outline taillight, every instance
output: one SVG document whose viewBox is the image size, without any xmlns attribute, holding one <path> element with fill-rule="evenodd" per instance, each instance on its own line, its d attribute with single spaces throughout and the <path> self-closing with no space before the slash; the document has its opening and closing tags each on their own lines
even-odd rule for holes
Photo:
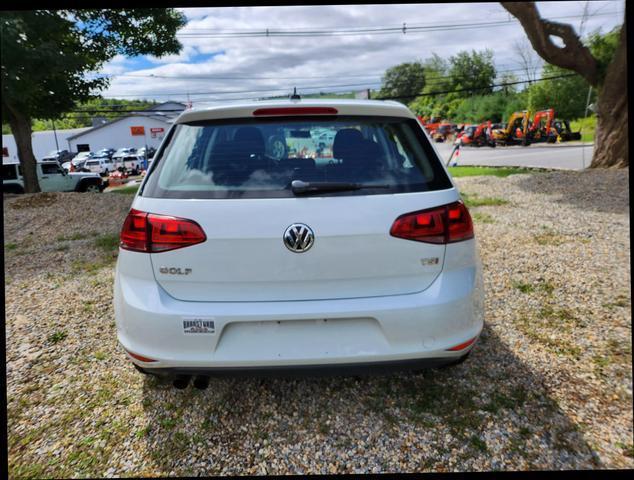
<svg viewBox="0 0 634 480">
<path fill-rule="evenodd" d="M 402 215 L 396 219 L 391 228 L 390 235 L 400 238 L 428 243 L 441 244 L 452 243 L 473 238 L 474 234 L 472 221 L 467 208 L 462 202 L 455 202 L 448 205 L 409 213 Z"/>
<path fill-rule="evenodd" d="M 120 245 L 123 249 L 140 252 L 155 253 L 163 252 L 197 244 L 206 241 L 206 235 L 200 226 L 195 221 L 176 217 L 147 213 L 132 209 L 125 220 L 120 237 Z"/>
</svg>

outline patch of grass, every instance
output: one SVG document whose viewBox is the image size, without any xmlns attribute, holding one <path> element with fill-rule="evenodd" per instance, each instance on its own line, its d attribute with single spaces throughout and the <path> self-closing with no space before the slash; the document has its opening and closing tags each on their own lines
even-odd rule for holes
<svg viewBox="0 0 634 480">
<path fill-rule="evenodd" d="M 477 223 L 495 223 L 492 216 L 488 214 L 479 212 L 475 212 L 471 214 L 473 220 Z"/>
<path fill-rule="evenodd" d="M 471 194 L 461 193 L 464 202 L 466 206 L 470 208 L 474 207 L 487 206 L 501 206 L 510 203 L 506 200 L 498 197 L 478 197 L 477 195 Z"/>
<path fill-rule="evenodd" d="M 634 458 L 634 444 L 630 443 L 631 444 L 625 444 L 621 442 L 618 442 L 614 445 L 623 450 L 623 454 L 631 458 Z"/>
<path fill-rule="evenodd" d="M 67 333 L 63 331 L 57 331 L 47 337 L 47 340 L 51 343 L 55 344 L 63 340 L 67 337 Z"/>
<path fill-rule="evenodd" d="M 595 135 L 597 120 L 596 115 L 591 115 L 586 118 L 582 118 L 570 121 L 570 127 L 573 132 L 581 131 L 582 141 L 585 142 L 593 142 Z"/>
<path fill-rule="evenodd" d="M 513 287 L 519 290 L 523 293 L 531 293 L 535 291 L 535 287 L 532 284 L 526 283 L 519 281 L 513 281 L 512 284 Z"/>
<path fill-rule="evenodd" d="M 626 295 L 621 294 L 616 297 L 614 301 L 603 304 L 604 307 L 609 309 L 613 309 L 615 307 L 627 307 L 629 303 L 629 297 Z"/>
<path fill-rule="evenodd" d="M 63 244 L 55 246 L 54 250 L 57 251 L 66 251 L 69 249 L 69 245 L 67 244 Z"/>
<path fill-rule="evenodd" d="M 532 293 L 540 290 L 548 295 L 552 295 L 554 291 L 554 285 L 547 281 L 541 280 L 537 280 L 539 281 L 535 284 L 526 283 L 521 281 L 512 281 L 512 286 L 517 289 L 524 293 Z"/>
<path fill-rule="evenodd" d="M 467 166 L 455 166 L 453 167 L 449 167 L 449 171 L 452 177 L 483 176 L 507 177 L 508 175 L 534 173 L 539 172 L 539 170 L 535 169 L 508 167 L 489 167 Z"/>
<path fill-rule="evenodd" d="M 176 425 L 176 419 L 170 418 L 164 418 L 159 421 L 160 426 L 164 428 L 169 429 L 173 429 Z"/>
<path fill-rule="evenodd" d="M 107 354 L 105 352 L 97 351 L 94 355 L 95 358 L 100 361 L 104 360 L 107 358 Z"/>
<path fill-rule="evenodd" d="M 19 246 L 15 243 L 7 243 L 3 246 L 5 246 L 5 249 L 10 250 L 14 250 Z"/>
<path fill-rule="evenodd" d="M 488 451 L 488 449 L 486 443 L 476 435 L 472 435 L 469 440 L 471 445 L 478 450 L 482 452 L 484 452 Z"/>
<path fill-rule="evenodd" d="M 112 265 L 111 264 L 114 259 L 102 259 L 98 261 L 93 261 L 93 262 L 82 260 L 76 260 L 72 262 L 71 266 L 73 273 L 86 273 L 94 275 L 99 272 L 102 268 Z"/>
<path fill-rule="evenodd" d="M 67 241 L 72 241 L 81 240 L 89 238 L 90 234 L 88 233 L 84 233 L 79 232 L 66 236 L 62 235 L 57 237 L 56 239 L 58 242 Z"/>
<path fill-rule="evenodd" d="M 108 252 L 118 249 L 120 240 L 118 234 L 105 234 L 96 238 L 94 242 L 95 246 L 104 250 Z"/>
<path fill-rule="evenodd" d="M 551 228 L 542 225 L 543 232 L 535 234 L 533 236 L 534 241 L 540 245 L 547 245 L 558 246 L 568 241 L 568 238 Z"/>
<path fill-rule="evenodd" d="M 139 184 L 136 185 L 128 186 L 115 189 L 110 192 L 113 193 L 129 195 L 135 195 L 138 190 L 140 186 Z"/>
<path fill-rule="evenodd" d="M 138 439 L 149 436 L 149 435 L 151 431 L 151 426 L 149 425 L 135 432 L 135 435 L 137 439 Z"/>
</svg>

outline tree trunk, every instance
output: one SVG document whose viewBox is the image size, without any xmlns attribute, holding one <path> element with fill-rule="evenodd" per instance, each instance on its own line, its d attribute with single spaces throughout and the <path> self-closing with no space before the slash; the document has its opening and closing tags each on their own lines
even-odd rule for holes
<svg viewBox="0 0 634 480">
<path fill-rule="evenodd" d="M 608 167 L 617 168 L 629 167 L 628 148 L 627 62 L 626 31 L 626 26 L 624 22 L 620 35 L 619 45 L 612 61 L 608 67 L 603 85 L 598 95 L 597 110 L 597 126 L 595 134 L 595 144 L 591 168 L 604 168 Z"/>
<path fill-rule="evenodd" d="M 36 170 L 36 160 L 33 153 L 32 146 L 32 135 L 31 120 L 7 103 L 3 101 L 3 106 L 7 115 L 11 129 L 13 135 L 16 143 L 23 176 L 25 193 L 36 193 L 41 191 L 38 180 Z"/>
</svg>

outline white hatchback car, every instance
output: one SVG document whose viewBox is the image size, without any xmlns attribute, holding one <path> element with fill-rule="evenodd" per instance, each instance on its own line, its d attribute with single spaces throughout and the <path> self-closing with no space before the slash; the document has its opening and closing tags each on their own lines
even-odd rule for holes
<svg viewBox="0 0 634 480">
<path fill-rule="evenodd" d="M 304 373 L 325 369 L 329 372 L 381 371 L 393 367 L 415 369 L 459 363 L 467 357 L 483 328 L 483 284 L 481 267 L 471 217 L 431 141 L 415 117 L 404 105 L 394 102 L 350 100 L 283 100 L 188 110 L 179 116 L 156 154 L 123 225 L 114 288 L 114 301 L 118 338 L 133 363 L 141 372 L 174 377 L 176 387 L 184 388 L 193 375 L 195 387 L 204 388 L 209 375 L 265 372 Z M 267 149 L 267 137 L 273 132 L 287 141 L 287 157 L 275 159 Z M 332 158 L 318 156 L 312 131 L 330 132 Z"/>
</svg>

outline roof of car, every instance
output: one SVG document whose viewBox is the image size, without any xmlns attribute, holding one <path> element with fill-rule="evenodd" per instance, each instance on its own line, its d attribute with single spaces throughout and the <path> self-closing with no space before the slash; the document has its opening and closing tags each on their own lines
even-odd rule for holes
<svg viewBox="0 0 634 480">
<path fill-rule="evenodd" d="M 229 118 L 249 118 L 253 116 L 253 112 L 259 108 L 308 107 L 332 107 L 337 109 L 339 115 L 395 116 L 416 119 L 415 115 L 403 104 L 393 101 L 367 100 L 337 99 L 311 99 L 299 100 L 282 99 L 275 100 L 227 103 L 221 105 L 201 106 L 182 112 L 174 123 L 185 123 L 193 121 Z"/>
</svg>

